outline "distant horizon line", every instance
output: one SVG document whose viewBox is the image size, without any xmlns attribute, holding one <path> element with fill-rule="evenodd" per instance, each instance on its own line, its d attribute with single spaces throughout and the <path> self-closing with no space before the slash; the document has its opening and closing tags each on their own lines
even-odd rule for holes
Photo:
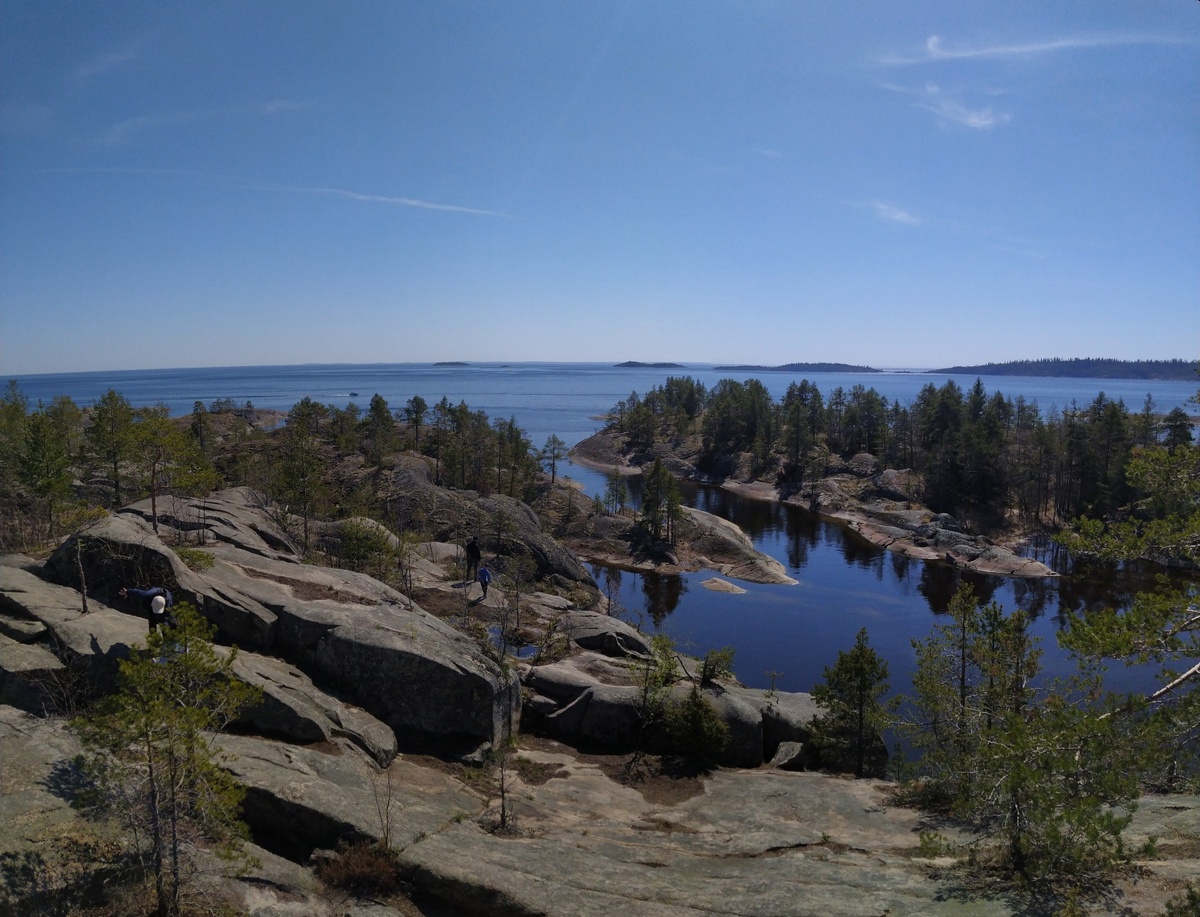
<svg viewBox="0 0 1200 917">
<path fill-rule="evenodd" d="M 710 370 L 720 367 L 767 370 L 792 364 L 807 365 L 830 365 L 844 362 L 832 360 L 795 360 L 774 364 L 725 361 L 565 360 L 478 360 L 376 361 L 359 362 L 341 361 L 306 361 L 290 363 L 241 363 L 77 370 L 58 370 L 16 373 L 0 372 L 0 381 L 29 377 L 234 369 L 259 369 L 305 367 L 393 366 L 464 367 L 478 366 L 495 367 L 518 365 L 583 365 L 613 368 L 701 368 Z M 1000 361 L 994 360 L 976 364 L 951 364 L 949 368 L 977 368 L 1025 363 L 1088 361 L 1101 361 L 1130 364 L 1141 363 L 1200 363 L 1200 359 L 1186 358 L 1054 357 L 1027 357 Z M 908 373 L 915 374 L 939 372 L 943 368 L 928 366 L 871 366 L 867 364 L 844 364 L 848 366 L 860 366 L 877 373 Z"/>
</svg>

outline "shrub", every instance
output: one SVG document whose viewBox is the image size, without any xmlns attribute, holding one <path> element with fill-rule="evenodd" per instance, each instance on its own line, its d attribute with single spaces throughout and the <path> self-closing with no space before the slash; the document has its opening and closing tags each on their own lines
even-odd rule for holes
<svg viewBox="0 0 1200 917">
<path fill-rule="evenodd" d="M 402 893 L 404 889 L 397 857 L 391 849 L 378 842 L 363 841 L 341 846 L 334 856 L 319 860 L 316 866 L 317 877 L 326 885 L 363 895 L 387 896 Z"/>
<path fill-rule="evenodd" d="M 210 552 L 196 548 L 178 547 L 175 552 L 180 559 L 193 571 L 202 572 L 211 568 L 215 562 L 215 558 Z"/>
<path fill-rule="evenodd" d="M 702 662 L 701 675 L 701 686 L 706 686 L 712 684 L 719 678 L 729 678 L 733 676 L 732 665 L 735 649 L 729 645 L 719 650 L 711 650 L 706 653 Z"/>
<path fill-rule="evenodd" d="M 728 742 L 728 728 L 711 702 L 704 697 L 697 686 L 693 686 L 690 692 L 684 699 L 669 706 L 666 712 L 665 723 L 668 740 L 676 753 L 704 769 L 712 769 L 718 762 Z"/>
</svg>

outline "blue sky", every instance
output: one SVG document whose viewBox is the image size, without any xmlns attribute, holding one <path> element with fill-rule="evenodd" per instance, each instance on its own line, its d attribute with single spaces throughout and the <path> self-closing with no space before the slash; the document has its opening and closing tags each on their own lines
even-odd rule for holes
<svg viewBox="0 0 1200 917">
<path fill-rule="evenodd" d="M 1200 4 L 1191 0 L 1038 0 L 1034 2 L 589 2 L 209 2 L 198 4 L 0 0 L 0 374 L 211 365 L 455 360 L 662 360 L 769 364 L 821 360 L 909 368 L 1045 357 L 1194 358 L 1200 356 Z"/>
</svg>

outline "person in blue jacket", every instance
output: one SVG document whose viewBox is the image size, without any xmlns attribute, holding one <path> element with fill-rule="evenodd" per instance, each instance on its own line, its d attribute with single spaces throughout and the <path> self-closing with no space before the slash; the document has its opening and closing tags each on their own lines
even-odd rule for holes
<svg viewBox="0 0 1200 917">
<path fill-rule="evenodd" d="M 173 606 L 173 598 L 169 590 L 163 587 L 153 587 L 131 588 L 124 587 L 119 590 L 119 594 L 123 599 L 131 595 L 146 600 L 149 623 L 149 632 L 153 632 L 161 626 L 168 626 L 172 623 L 167 609 Z"/>
<path fill-rule="evenodd" d="M 485 565 L 479 567 L 478 576 L 478 580 L 482 589 L 482 597 L 486 599 L 492 576 L 490 569 Z"/>
</svg>

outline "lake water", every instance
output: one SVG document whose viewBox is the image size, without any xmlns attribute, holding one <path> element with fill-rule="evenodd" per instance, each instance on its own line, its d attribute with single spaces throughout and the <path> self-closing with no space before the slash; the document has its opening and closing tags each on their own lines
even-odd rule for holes
<svg viewBox="0 0 1200 917">
<path fill-rule="evenodd" d="M 906 691 L 914 660 L 910 639 L 927 634 L 936 614 L 942 613 L 962 574 L 943 565 L 919 563 L 873 547 L 851 532 L 794 508 L 741 500 L 713 488 L 688 488 L 688 502 L 736 521 L 752 535 L 758 548 L 782 561 L 799 586 L 745 586 L 746 595 L 721 594 L 702 587 L 711 571 L 672 578 L 621 574 L 620 595 L 630 618 L 659 623 L 686 651 L 698 654 L 728 645 L 735 647 L 734 671 L 748 685 L 809 691 L 839 650 L 850 648 L 860 627 L 867 626 L 872 646 L 889 662 L 893 690 Z M 537 448 L 553 433 L 571 446 L 602 427 L 600 416 L 633 391 L 643 393 L 672 376 L 691 375 L 710 388 L 722 378 L 759 378 L 776 399 L 803 374 L 719 371 L 703 363 L 668 369 L 572 363 L 481 364 L 465 365 L 401 364 L 198 368 L 19 376 L 16 382 L 34 405 L 64 394 L 87 407 L 112 387 L 138 406 L 165 403 L 175 415 L 190 413 L 195 402 L 222 398 L 285 411 L 304 397 L 342 407 L 350 400 L 365 408 L 376 392 L 395 410 L 416 394 L 432 405 L 444 396 L 495 417 L 515 417 Z M 1110 600 L 1121 605 L 1137 583 L 1127 572 L 1094 570 L 1053 580 L 1034 581 L 974 576 L 977 593 L 1010 609 L 1022 607 L 1036 614 L 1035 630 L 1044 640 L 1048 670 L 1064 670 L 1062 655 L 1053 652 L 1053 637 L 1063 612 Z M 1043 414 L 1091 401 L 1101 392 L 1139 412 L 1148 393 L 1161 413 L 1179 406 L 1194 414 L 1195 382 L 1007 377 L 981 377 L 986 390 L 1037 402 Z M 858 374 L 814 374 L 807 377 L 827 396 L 835 388 L 861 384 L 903 404 L 910 402 L 924 385 L 953 378 L 966 390 L 976 377 L 891 372 Z M 573 465 L 565 471 L 594 495 L 603 489 L 603 476 Z"/>
</svg>

